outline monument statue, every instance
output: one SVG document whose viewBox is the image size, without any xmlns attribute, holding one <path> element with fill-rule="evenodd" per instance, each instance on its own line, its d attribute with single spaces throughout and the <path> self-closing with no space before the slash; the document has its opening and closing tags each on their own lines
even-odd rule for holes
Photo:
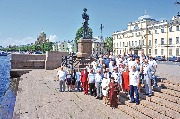
<svg viewBox="0 0 180 119">
<path fill-rule="evenodd" d="M 83 10 L 82 18 L 84 19 L 83 26 L 83 39 L 87 39 L 91 38 L 88 30 L 90 28 L 88 27 L 89 23 L 88 25 L 89 15 L 85 12 L 87 12 L 87 10 L 85 7 Z"/>
</svg>

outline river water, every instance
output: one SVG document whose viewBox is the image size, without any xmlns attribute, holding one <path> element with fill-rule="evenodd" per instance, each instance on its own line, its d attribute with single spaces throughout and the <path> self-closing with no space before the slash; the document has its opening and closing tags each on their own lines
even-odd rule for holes
<svg viewBox="0 0 180 119">
<path fill-rule="evenodd" d="M 0 119 L 12 119 L 13 115 L 14 107 L 16 99 L 16 95 L 18 87 L 18 84 L 19 80 L 17 79 L 10 79 L 10 71 L 11 67 L 10 60 L 10 56 L 0 56 Z"/>
</svg>

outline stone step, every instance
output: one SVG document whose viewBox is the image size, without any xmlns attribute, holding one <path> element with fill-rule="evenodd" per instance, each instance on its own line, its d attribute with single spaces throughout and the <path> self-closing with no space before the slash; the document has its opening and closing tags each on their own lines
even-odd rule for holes
<svg viewBox="0 0 180 119">
<path fill-rule="evenodd" d="M 178 118 L 179 114 L 178 112 L 171 109 L 165 107 L 156 103 L 151 101 L 151 97 L 147 97 L 141 94 L 140 95 L 140 100 L 141 98 L 140 105 L 142 105 L 148 108 L 157 112 L 162 115 L 167 116 L 169 118 L 174 118 L 174 119 Z M 129 99 L 129 97 L 127 95 L 123 94 L 121 94 L 121 98 L 124 98 Z"/>
<path fill-rule="evenodd" d="M 123 112 L 132 117 L 136 119 L 152 119 L 152 118 L 147 116 L 140 112 L 131 107 L 132 106 L 121 104 L 123 105 L 119 105 L 118 108 Z M 122 103 L 126 101 L 126 99 L 125 98 L 121 98 L 120 102 Z"/>
<path fill-rule="evenodd" d="M 143 105 L 137 105 L 130 103 L 129 104 L 129 100 L 128 102 L 126 98 L 122 96 L 120 100 L 121 102 L 127 105 L 127 106 L 132 108 L 131 111 L 133 109 L 139 112 L 141 113 L 139 114 L 142 114 L 148 117 L 153 119 L 158 118 L 166 119 L 170 119 L 171 118 L 166 116 L 162 114 L 161 114 L 156 111 L 152 110 L 147 107 Z M 124 101 L 125 100 L 127 101 Z"/>
<path fill-rule="evenodd" d="M 171 83 L 166 83 L 160 82 L 159 81 L 158 86 L 168 89 L 173 90 L 179 92 L 180 92 L 180 89 L 178 85 L 175 85 Z"/>
<path fill-rule="evenodd" d="M 180 83 L 169 80 L 165 79 L 160 79 L 161 82 L 170 84 L 180 86 Z"/>
<path fill-rule="evenodd" d="M 159 113 L 170 118 L 177 119 L 179 117 L 179 113 L 173 110 L 167 108 L 163 106 L 161 106 L 155 103 L 149 101 L 152 100 L 148 97 L 150 99 L 146 100 L 141 100 L 140 105 L 142 105 L 146 107 Z"/>
<path fill-rule="evenodd" d="M 165 100 L 178 104 L 180 104 L 180 98 L 176 97 L 163 93 L 158 92 L 154 92 L 154 96 L 165 99 Z"/>
<path fill-rule="evenodd" d="M 150 96 L 152 97 L 146 97 L 146 101 L 147 99 L 148 101 L 156 103 L 157 105 L 164 106 L 164 108 L 168 108 L 177 112 L 180 113 L 180 105 L 166 100 L 165 99 L 154 96 Z M 144 97 L 142 96 L 141 96 L 142 98 Z"/>
<path fill-rule="evenodd" d="M 164 89 L 161 87 L 154 87 L 153 90 L 156 91 L 170 95 L 176 97 L 180 98 L 180 92 L 168 89 Z"/>
</svg>

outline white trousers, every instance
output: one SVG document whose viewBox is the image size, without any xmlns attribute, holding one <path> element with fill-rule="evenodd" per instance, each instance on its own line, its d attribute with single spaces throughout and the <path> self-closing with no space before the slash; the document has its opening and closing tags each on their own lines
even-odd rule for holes
<svg viewBox="0 0 180 119">
<path fill-rule="evenodd" d="M 144 75 L 144 82 L 146 93 L 147 94 L 148 94 L 152 95 L 152 91 L 151 80 L 149 77 L 149 75 Z"/>
</svg>

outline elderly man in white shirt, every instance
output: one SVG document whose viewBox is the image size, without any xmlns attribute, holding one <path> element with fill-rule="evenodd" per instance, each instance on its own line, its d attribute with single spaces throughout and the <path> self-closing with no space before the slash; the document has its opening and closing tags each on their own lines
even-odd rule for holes
<svg viewBox="0 0 180 119">
<path fill-rule="evenodd" d="M 95 95 L 95 72 L 94 74 L 93 69 L 90 69 L 90 71 L 88 75 L 88 79 L 89 87 L 90 94 L 91 96 Z"/>
<path fill-rule="evenodd" d="M 147 59 L 145 59 L 145 62 L 142 67 L 143 68 L 142 72 L 143 70 L 144 78 L 144 82 L 146 91 L 145 95 L 148 95 L 150 97 L 152 95 L 152 91 L 151 82 L 153 72 L 155 71 L 153 67 L 152 69 L 152 67 L 149 63 Z"/>
<path fill-rule="evenodd" d="M 156 80 L 157 78 L 155 74 L 157 67 L 157 62 L 154 60 L 153 60 L 152 56 L 149 56 L 149 64 L 154 70 L 153 75 L 152 73 L 152 78 L 154 82 L 154 86 L 157 86 L 157 81 Z"/>
<path fill-rule="evenodd" d="M 136 70 L 135 66 L 132 66 L 132 70 L 129 74 L 130 79 L 129 77 L 130 81 L 129 79 L 130 91 L 130 96 L 131 100 L 130 103 L 136 103 L 136 105 L 139 105 L 139 91 L 138 91 L 140 83 L 139 72 L 137 71 Z M 134 91 L 136 95 L 136 100 L 134 97 Z"/>
<path fill-rule="evenodd" d="M 57 74 L 59 82 L 60 87 L 59 91 L 61 92 L 65 92 L 65 82 L 67 78 L 66 76 L 67 72 L 63 70 L 63 67 L 61 67 Z M 63 86 L 63 91 L 62 89 Z"/>
<path fill-rule="evenodd" d="M 101 75 L 101 70 L 98 70 L 98 71 L 95 77 L 95 83 L 97 94 L 97 98 L 95 99 L 100 99 L 101 101 L 103 97 L 102 96 L 102 89 L 101 85 L 103 77 L 102 73 Z"/>
</svg>

